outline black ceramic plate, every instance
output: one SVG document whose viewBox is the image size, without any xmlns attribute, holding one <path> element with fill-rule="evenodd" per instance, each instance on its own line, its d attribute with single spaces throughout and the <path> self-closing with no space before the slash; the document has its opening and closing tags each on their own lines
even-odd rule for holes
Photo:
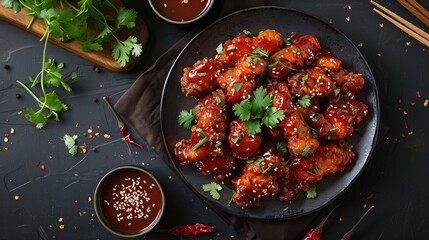
<svg viewBox="0 0 429 240">
<path fill-rule="evenodd" d="M 259 7 L 245 10 L 226 16 L 208 27 L 190 41 L 177 58 L 170 71 L 164 87 L 161 105 L 161 120 L 162 132 L 166 148 L 171 159 L 175 164 L 179 172 L 190 187 L 202 197 L 220 207 L 226 212 L 243 217 L 259 219 L 277 219 L 298 217 L 315 211 L 325 206 L 343 193 L 360 174 L 369 158 L 375 143 L 379 119 L 379 106 L 376 85 L 372 74 L 364 58 L 351 41 L 344 35 L 327 24 L 309 15 L 292 10 L 274 7 Z M 360 123 L 355 134 L 349 140 L 354 146 L 354 151 L 358 153 L 353 166 L 348 170 L 333 177 L 327 177 L 321 182 L 317 184 L 318 196 L 314 199 L 293 200 L 292 202 L 281 202 L 275 197 L 265 197 L 260 208 L 243 210 L 234 204 L 227 206 L 233 191 L 220 182 L 223 186 L 220 200 L 213 200 L 208 193 L 202 190 L 202 185 L 214 180 L 209 176 L 203 176 L 195 166 L 181 166 L 174 154 L 174 144 L 184 138 L 189 138 L 190 132 L 178 124 L 178 115 L 181 110 L 188 110 L 195 106 L 196 102 L 191 97 L 187 97 L 181 92 L 180 81 L 184 67 L 191 66 L 196 61 L 206 56 L 213 57 L 216 53 L 215 49 L 219 44 L 224 42 L 229 36 L 233 36 L 245 30 L 255 33 L 267 29 L 274 29 L 286 36 L 295 31 L 299 35 L 314 34 L 322 44 L 343 61 L 343 66 L 350 71 L 361 73 L 366 80 L 364 89 L 359 92 L 358 99 L 367 104 L 369 109 L 367 117 Z"/>
</svg>

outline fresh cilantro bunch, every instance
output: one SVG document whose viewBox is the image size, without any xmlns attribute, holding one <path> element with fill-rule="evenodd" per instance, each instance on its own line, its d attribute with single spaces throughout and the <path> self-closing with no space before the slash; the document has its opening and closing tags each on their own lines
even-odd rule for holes
<svg viewBox="0 0 429 240">
<path fill-rule="evenodd" d="M 102 51 L 107 43 L 112 50 L 112 56 L 122 68 L 129 60 L 130 56 L 140 56 L 142 49 L 142 45 L 138 41 L 137 37 L 131 36 L 125 39 L 121 39 L 116 35 L 125 28 L 135 28 L 136 22 L 137 12 L 123 7 L 119 7 L 109 0 L 100 1 L 98 0 L 82 0 L 78 1 L 56 0 L 2 0 L 2 5 L 7 8 L 12 8 L 16 13 L 20 10 L 22 5 L 28 9 L 27 14 L 34 19 L 38 18 L 43 19 L 45 26 L 45 34 L 43 38 L 49 35 L 62 41 L 76 40 L 83 51 Z M 32 25 L 31 21 L 28 27 Z"/>
<path fill-rule="evenodd" d="M 264 125 L 268 127 L 272 128 L 276 127 L 279 122 L 285 118 L 284 112 L 275 108 L 272 104 L 272 100 L 273 94 L 272 92 L 268 94 L 266 89 L 261 86 L 256 89 L 250 99 L 243 100 L 239 103 L 234 104 L 233 107 L 234 113 L 240 120 L 244 121 L 244 125 L 248 134 L 253 135 L 261 132 L 261 126 Z"/>
</svg>

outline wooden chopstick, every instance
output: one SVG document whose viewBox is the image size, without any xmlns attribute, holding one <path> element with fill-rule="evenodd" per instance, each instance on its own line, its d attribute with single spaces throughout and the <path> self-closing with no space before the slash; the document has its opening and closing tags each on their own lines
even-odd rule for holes
<svg viewBox="0 0 429 240">
<path fill-rule="evenodd" d="M 397 0 L 400 4 L 415 16 L 422 22 L 427 26 L 429 26 L 429 14 L 426 9 L 414 0 Z"/>
<path fill-rule="evenodd" d="M 429 34 L 425 32 L 419 28 L 386 8 L 372 0 L 371 1 L 371 3 L 380 9 L 385 12 L 386 13 L 384 13 L 379 10 L 375 8 L 373 10 L 380 15 L 399 28 L 420 42 L 428 47 L 429 47 Z"/>
</svg>

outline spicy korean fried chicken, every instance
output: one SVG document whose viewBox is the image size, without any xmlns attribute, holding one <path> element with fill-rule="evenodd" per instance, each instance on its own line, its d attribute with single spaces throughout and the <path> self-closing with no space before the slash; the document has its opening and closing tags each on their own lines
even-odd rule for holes
<svg viewBox="0 0 429 240">
<path fill-rule="evenodd" d="M 282 78 L 286 76 L 290 73 L 297 71 L 305 67 L 309 61 L 314 58 L 321 49 L 320 44 L 317 39 L 314 35 L 309 34 L 299 37 L 294 40 L 290 46 L 284 48 L 270 56 L 269 67 L 267 70 L 267 75 L 274 79 L 278 79 Z"/>
<path fill-rule="evenodd" d="M 304 119 L 300 114 L 296 107 L 291 101 L 292 96 L 290 92 L 289 93 L 289 88 L 286 82 L 277 82 L 273 87 L 273 106 L 277 109 L 285 111 L 285 118 L 279 122 L 278 126 L 283 130 L 285 138 L 287 138 L 288 142 L 288 146 L 289 152 L 295 156 L 300 156 L 312 154 L 319 146 L 318 140 L 314 138 L 311 130 L 307 124 Z"/>
<path fill-rule="evenodd" d="M 259 154 L 262 140 L 262 134 L 257 134 L 251 135 L 247 133 L 246 128 L 243 121 L 238 119 L 230 122 L 230 132 L 228 138 L 229 144 L 231 147 L 234 156 L 241 159 L 248 159 L 249 157 L 253 157 Z"/>
<path fill-rule="evenodd" d="M 281 201 L 291 201 L 297 193 L 301 191 L 306 191 L 310 188 L 311 184 L 321 181 L 324 177 L 336 175 L 338 173 L 343 171 L 351 164 L 355 157 L 355 153 L 351 150 L 351 146 L 347 145 L 341 146 L 334 143 L 328 143 L 328 144 L 320 146 L 312 156 L 306 158 L 300 157 L 293 157 L 289 162 L 289 182 L 279 190 L 279 196 Z"/>
<path fill-rule="evenodd" d="M 215 179 L 224 179 L 231 176 L 231 172 L 236 169 L 238 163 L 237 159 L 233 156 L 231 150 L 227 144 L 222 144 L 221 146 L 216 148 L 216 150 L 211 153 L 209 157 L 196 163 L 197 167 L 199 168 L 203 175 L 211 175 Z"/>
<path fill-rule="evenodd" d="M 325 72 L 317 68 L 311 68 L 303 71 L 290 76 L 287 80 L 293 94 L 300 96 L 308 95 L 312 98 L 322 98 L 326 97 L 333 92 L 335 87 L 334 82 Z"/>
<path fill-rule="evenodd" d="M 232 182 L 236 190 L 236 193 L 232 200 L 242 208 L 260 207 L 260 198 L 277 194 L 279 183 L 276 181 L 282 181 L 283 185 L 286 178 L 287 180 L 289 176 L 289 169 L 285 162 L 284 157 L 280 154 L 275 152 L 273 148 L 270 148 L 263 153 L 262 156 L 252 159 L 254 161 L 246 161 L 246 163 L 241 174 L 233 178 Z"/>
<path fill-rule="evenodd" d="M 209 93 L 219 87 L 217 81 L 217 79 L 221 73 L 225 71 L 225 69 L 220 62 L 218 62 L 211 58 L 205 58 L 194 63 L 192 67 L 188 67 L 184 68 L 184 72 L 181 79 L 181 88 L 183 93 L 187 96 L 193 96 L 197 98 L 204 94 Z"/>
<path fill-rule="evenodd" d="M 312 118 L 311 123 L 317 130 L 320 137 L 324 138 L 333 139 L 343 139 L 347 137 L 352 135 L 354 131 L 354 125 L 360 123 L 362 119 L 366 116 L 368 108 L 365 104 L 357 100 L 351 99 L 343 98 L 339 100 L 334 100 L 330 102 L 326 108 L 325 112 L 322 114 L 317 114 Z"/>
<path fill-rule="evenodd" d="M 226 90 L 227 98 L 227 102 L 231 104 L 239 102 L 244 99 L 248 99 L 259 84 L 259 77 L 265 70 L 267 65 L 267 61 L 263 58 L 258 56 L 248 56 L 246 55 L 240 59 L 233 68 L 227 71 L 222 73 L 217 79 L 218 84 L 221 88 Z"/>
<path fill-rule="evenodd" d="M 228 127 L 227 120 L 228 119 L 225 113 L 225 103 L 226 97 L 222 90 L 219 89 L 208 95 L 194 108 L 195 114 L 196 124 L 191 127 L 191 139 L 184 139 L 178 142 L 175 147 L 175 154 L 179 159 L 182 164 L 194 163 L 205 159 L 214 151 L 218 142 L 221 142 L 226 139 L 227 135 L 226 131 Z"/>
<path fill-rule="evenodd" d="M 332 54 L 321 54 L 316 58 L 315 62 L 315 66 L 323 70 L 327 70 L 329 73 L 336 86 L 340 89 L 342 93 L 350 97 L 354 97 L 359 90 L 363 88 L 365 80 L 360 73 L 356 73 L 350 72 L 342 66 L 342 61 Z"/>
<path fill-rule="evenodd" d="M 267 52 L 268 54 L 272 54 L 280 49 L 284 43 L 282 35 L 278 32 L 274 30 L 268 29 L 261 32 L 256 36 L 249 36 L 243 33 L 238 35 L 232 39 L 226 41 L 223 45 L 223 52 L 216 55 L 215 60 L 221 62 L 227 66 L 233 66 L 241 58 L 247 54 L 249 54 L 256 49 L 260 49 Z"/>
</svg>

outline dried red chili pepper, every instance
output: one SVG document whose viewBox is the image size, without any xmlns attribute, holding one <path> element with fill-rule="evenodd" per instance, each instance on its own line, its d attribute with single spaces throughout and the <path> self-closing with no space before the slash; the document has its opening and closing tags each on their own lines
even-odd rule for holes
<svg viewBox="0 0 429 240">
<path fill-rule="evenodd" d="M 352 236 L 352 235 L 357 228 L 357 227 L 360 223 L 366 216 L 374 207 L 375 206 L 371 206 L 358 221 L 352 228 L 352 229 L 342 236 L 341 240 L 350 240 Z"/>
<path fill-rule="evenodd" d="M 208 233 L 212 232 L 215 228 L 214 226 L 207 225 L 199 223 L 195 223 L 197 224 L 187 225 L 182 225 L 176 226 L 171 229 L 171 234 L 176 235 L 185 236 L 202 234 L 203 233 Z"/>
<path fill-rule="evenodd" d="M 103 98 L 106 102 L 110 110 L 111 110 L 115 117 L 119 128 L 125 141 L 132 145 L 133 145 L 141 149 L 143 149 L 143 146 L 142 146 L 135 141 L 129 132 L 124 123 L 117 112 L 114 109 L 112 105 L 108 99 L 106 98 L 108 97 L 103 97 Z"/>
<path fill-rule="evenodd" d="M 336 207 L 331 210 L 319 224 L 319 225 L 314 228 L 310 229 L 310 231 L 301 239 L 304 240 L 318 240 L 321 238 L 323 227 L 327 220 L 331 214 L 336 208 Z"/>
</svg>

